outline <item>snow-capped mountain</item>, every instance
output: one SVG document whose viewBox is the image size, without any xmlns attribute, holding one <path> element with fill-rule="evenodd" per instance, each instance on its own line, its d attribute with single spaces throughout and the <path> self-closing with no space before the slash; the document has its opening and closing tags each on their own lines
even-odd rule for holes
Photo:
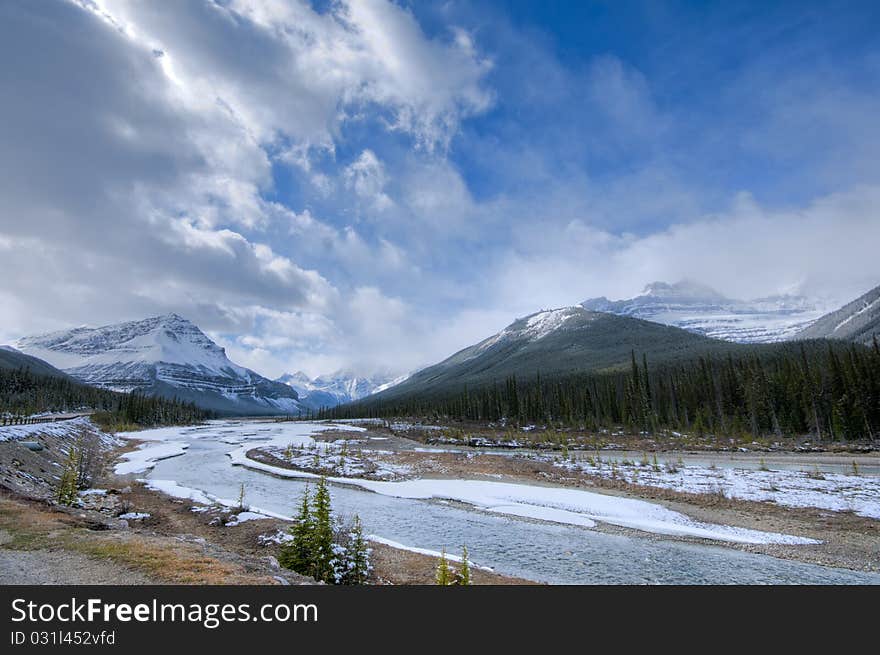
<svg viewBox="0 0 880 655">
<path fill-rule="evenodd" d="M 95 328 L 83 327 L 20 339 L 14 345 L 19 351 L 46 361 L 82 382 L 93 385 L 125 392 L 136 390 L 151 394 L 183 398 L 215 411 L 235 414 L 298 413 L 301 409 L 296 392 L 288 386 L 274 382 L 232 362 L 227 358 L 225 350 L 216 344 L 191 322 L 176 314 L 161 316 Z"/>
<path fill-rule="evenodd" d="M 709 287 L 688 281 L 673 284 L 657 282 L 647 285 L 642 293 L 632 298 L 614 301 L 602 297 L 583 301 L 582 306 L 589 310 L 634 317 L 674 326 L 716 338 L 745 343 L 766 343 L 786 340 L 803 330 L 828 311 L 827 304 L 796 295 L 780 295 L 746 301 L 728 298 Z"/>
<path fill-rule="evenodd" d="M 275 381 L 286 384 L 297 391 L 301 403 L 314 409 L 333 406 L 353 401 L 384 390 L 407 379 L 408 375 L 399 376 L 383 373 L 366 376 L 359 376 L 349 371 L 340 370 L 332 374 L 311 378 L 301 371 L 283 375 Z"/>
<path fill-rule="evenodd" d="M 880 340 L 880 286 L 878 286 L 839 309 L 822 317 L 806 329 L 796 335 L 798 339 L 821 338 L 830 338 L 848 340 L 870 345 L 873 341 L 875 334 Z"/>
<path fill-rule="evenodd" d="M 625 369 L 630 366 L 632 352 L 643 354 L 654 364 L 663 364 L 710 355 L 719 357 L 751 350 L 742 344 L 721 341 L 671 326 L 607 312 L 591 311 L 579 306 L 546 310 L 518 319 L 499 332 L 454 354 L 443 361 L 414 373 L 406 380 L 376 396 L 379 401 L 394 398 L 416 398 L 429 395 L 461 394 L 463 389 L 505 384 L 512 376 L 522 379 L 533 379 L 538 375 L 549 377 Z"/>
</svg>

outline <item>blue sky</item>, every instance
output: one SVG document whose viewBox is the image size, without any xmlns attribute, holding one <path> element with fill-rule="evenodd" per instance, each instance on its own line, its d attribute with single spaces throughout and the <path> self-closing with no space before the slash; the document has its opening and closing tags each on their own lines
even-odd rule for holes
<svg viewBox="0 0 880 655">
<path fill-rule="evenodd" d="M 841 303 L 879 283 L 880 193 L 880 7 L 877 3 L 469 2 L 190 0 L 162 6 L 121 0 L 19 1 L 0 7 L 1 83 L 13 92 L 0 109 L 0 271 L 7 282 L 0 289 L 0 340 L 78 324 L 101 324 L 172 311 L 190 317 L 224 345 L 235 360 L 271 376 L 301 368 L 314 375 L 339 368 L 407 370 L 431 363 L 502 328 L 517 316 L 595 296 L 630 297 L 651 281 L 694 278 L 738 298 L 793 292 Z"/>
</svg>

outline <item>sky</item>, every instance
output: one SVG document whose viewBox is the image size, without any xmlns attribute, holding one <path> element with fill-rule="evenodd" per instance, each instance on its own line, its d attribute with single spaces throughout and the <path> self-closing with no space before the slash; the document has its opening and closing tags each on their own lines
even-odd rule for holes
<svg viewBox="0 0 880 655">
<path fill-rule="evenodd" d="M 517 317 L 599 296 L 630 298 L 652 281 L 696 280 L 738 299 L 793 292 L 840 305 L 880 283 L 880 4 L 873 2 L 593 2 L 322 0 L 183 0 L 172 2 L 109 0 L 6 0 L 0 11 L 0 344 L 29 334 L 177 312 L 195 322 L 239 363 L 271 377 L 300 369 L 313 376 L 337 370 L 405 372 L 432 363 L 503 328 Z"/>
</svg>

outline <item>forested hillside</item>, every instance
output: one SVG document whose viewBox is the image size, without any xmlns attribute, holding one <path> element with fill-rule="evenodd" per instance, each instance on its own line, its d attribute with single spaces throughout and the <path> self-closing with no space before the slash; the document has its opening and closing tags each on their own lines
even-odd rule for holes
<svg viewBox="0 0 880 655">
<path fill-rule="evenodd" d="M 628 371 L 556 376 L 512 375 L 485 384 L 460 387 L 453 392 L 428 394 L 412 393 L 391 398 L 380 396 L 322 412 L 321 417 L 336 418 L 407 416 L 528 423 L 559 424 L 593 430 L 623 427 L 630 432 L 655 432 L 662 429 L 731 436 L 802 435 L 812 434 L 821 439 L 876 439 L 880 434 L 880 348 L 875 340 L 871 347 L 817 342 L 784 343 L 739 355 L 702 355 L 683 362 L 653 366 L 649 357 L 632 350 Z"/>
<path fill-rule="evenodd" d="M 697 356 L 723 357 L 727 355 L 742 356 L 752 353 L 772 352 L 773 346 L 766 344 L 740 344 L 710 338 L 681 329 L 635 318 L 585 310 L 580 307 L 567 307 L 537 313 L 515 321 L 502 331 L 474 345 L 460 351 L 439 363 L 416 372 L 405 381 L 376 396 L 385 400 L 414 396 L 421 397 L 453 394 L 466 386 L 476 388 L 514 376 L 529 380 L 537 375 L 556 378 L 569 375 L 620 371 L 628 369 L 631 352 L 643 353 L 655 364 L 668 364 L 693 360 Z"/>
<path fill-rule="evenodd" d="M 45 412 L 61 412 L 87 409 L 96 411 L 95 418 L 106 427 L 133 426 L 152 426 L 170 424 L 187 424 L 201 421 L 208 417 L 208 413 L 191 403 L 158 397 L 148 397 L 138 393 L 121 393 L 89 386 L 62 375 L 52 376 L 32 372 L 30 368 L 0 369 L 0 424 L 33 414 Z"/>
</svg>

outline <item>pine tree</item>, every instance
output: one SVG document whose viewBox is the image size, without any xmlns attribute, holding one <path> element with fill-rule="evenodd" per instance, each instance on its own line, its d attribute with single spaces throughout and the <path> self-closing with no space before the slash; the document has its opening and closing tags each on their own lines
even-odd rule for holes
<svg viewBox="0 0 880 655">
<path fill-rule="evenodd" d="M 279 555 L 279 563 L 284 567 L 306 575 L 311 574 L 312 563 L 314 558 L 314 551 L 313 538 L 314 526 L 308 485 L 306 485 L 301 498 L 300 507 L 295 524 L 290 528 L 290 533 L 293 538 L 282 545 Z"/>
<path fill-rule="evenodd" d="M 59 503 L 66 505 L 72 505 L 77 499 L 78 486 L 79 456 L 78 452 L 75 448 L 71 446 L 70 450 L 57 486 L 56 498 Z"/>
<path fill-rule="evenodd" d="M 362 526 L 359 517 L 356 515 L 354 519 L 354 525 L 350 534 L 351 541 L 348 549 L 349 563 L 346 584 L 365 584 L 367 581 L 372 571 L 372 565 L 370 561 L 371 550 L 368 546 L 363 534 Z"/>
<path fill-rule="evenodd" d="M 312 576 L 318 580 L 333 582 L 333 572 L 331 561 L 334 555 L 333 549 L 334 539 L 333 523 L 330 496 L 325 477 L 320 478 L 313 501 L 313 515 L 314 519 L 312 542 L 313 567 Z"/>
<path fill-rule="evenodd" d="M 452 574 L 446 557 L 445 548 L 441 553 L 441 555 L 437 567 L 435 575 L 435 584 L 443 586 L 447 586 L 452 584 Z"/>
<path fill-rule="evenodd" d="M 461 563 L 455 577 L 455 584 L 463 586 L 467 586 L 471 585 L 471 581 L 470 564 L 468 558 L 467 546 L 463 546 Z"/>
</svg>

